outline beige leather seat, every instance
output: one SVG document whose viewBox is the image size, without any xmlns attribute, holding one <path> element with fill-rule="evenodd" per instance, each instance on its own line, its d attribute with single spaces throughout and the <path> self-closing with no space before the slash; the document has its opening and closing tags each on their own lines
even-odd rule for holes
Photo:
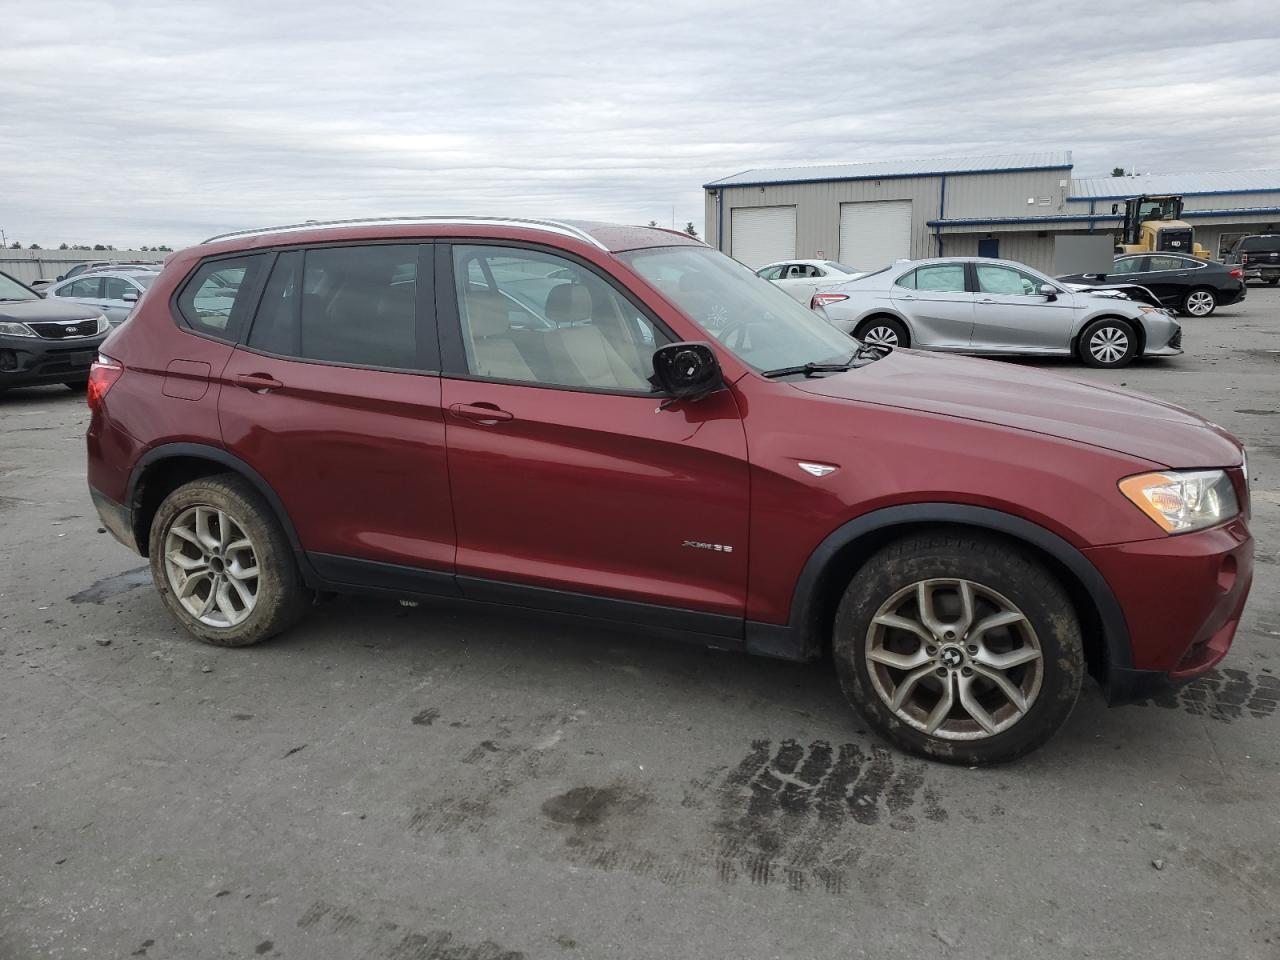
<svg viewBox="0 0 1280 960">
<path fill-rule="evenodd" d="M 510 325 L 506 300 L 499 294 L 490 292 L 468 291 L 463 299 L 463 303 L 473 347 L 471 360 L 474 374 L 501 379 L 536 382 L 537 378 L 520 353 L 510 334 Z"/>
<path fill-rule="evenodd" d="M 560 328 L 548 335 L 558 381 L 571 385 L 645 391 L 651 385 L 633 369 L 596 326 L 583 322 L 592 319 L 592 296 L 585 285 L 566 283 L 554 288 L 548 297 L 546 308 L 547 319 Z"/>
</svg>

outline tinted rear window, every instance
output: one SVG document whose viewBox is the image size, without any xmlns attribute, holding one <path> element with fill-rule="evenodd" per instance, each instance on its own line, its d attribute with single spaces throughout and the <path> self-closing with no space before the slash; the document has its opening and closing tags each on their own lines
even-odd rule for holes
<svg viewBox="0 0 1280 960">
<path fill-rule="evenodd" d="M 1245 252 L 1280 252 L 1280 235 L 1262 235 L 1244 238 L 1241 242 L 1240 249 Z"/>
</svg>

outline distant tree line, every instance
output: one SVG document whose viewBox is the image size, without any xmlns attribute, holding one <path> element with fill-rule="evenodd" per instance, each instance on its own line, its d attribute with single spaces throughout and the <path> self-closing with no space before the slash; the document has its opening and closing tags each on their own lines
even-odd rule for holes
<svg viewBox="0 0 1280 960">
<path fill-rule="evenodd" d="M 84 244 L 72 244 L 62 243 L 57 249 L 61 251 L 88 251 L 111 252 L 117 249 L 112 245 L 96 244 L 92 245 Z M 137 249 L 141 252 L 172 252 L 172 247 L 163 244 L 152 246 L 142 246 Z M 15 240 L 9 245 L 9 249 L 18 250 L 23 249 L 23 245 Z M 43 249 L 38 243 L 31 243 L 25 248 L 29 250 L 39 250 Z"/>
</svg>

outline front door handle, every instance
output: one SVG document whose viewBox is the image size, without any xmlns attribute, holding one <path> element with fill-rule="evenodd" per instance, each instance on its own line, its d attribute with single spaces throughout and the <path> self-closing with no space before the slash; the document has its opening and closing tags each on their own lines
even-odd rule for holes
<svg viewBox="0 0 1280 960">
<path fill-rule="evenodd" d="M 500 409 L 496 405 L 482 402 L 473 404 L 452 404 L 449 411 L 459 418 L 482 424 L 494 424 L 513 420 L 514 416 L 510 412 Z"/>
<path fill-rule="evenodd" d="M 253 373 L 251 374 L 238 374 L 233 377 L 233 382 L 236 386 L 255 391 L 268 391 L 281 388 L 283 383 L 266 373 Z"/>
</svg>

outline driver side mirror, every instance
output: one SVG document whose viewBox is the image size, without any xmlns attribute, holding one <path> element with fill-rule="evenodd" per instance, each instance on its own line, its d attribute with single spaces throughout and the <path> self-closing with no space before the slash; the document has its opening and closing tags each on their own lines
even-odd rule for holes
<svg viewBox="0 0 1280 960">
<path fill-rule="evenodd" d="M 1049 301 L 1055 301 L 1057 298 L 1058 292 L 1057 288 L 1050 284 L 1042 284 L 1039 289 L 1039 293 Z"/>
<path fill-rule="evenodd" d="M 654 381 L 661 390 L 672 398 L 668 403 L 678 399 L 695 399 L 724 388 L 723 375 L 716 356 L 710 345 L 704 342 L 676 342 L 661 347 L 653 354 Z"/>
</svg>

